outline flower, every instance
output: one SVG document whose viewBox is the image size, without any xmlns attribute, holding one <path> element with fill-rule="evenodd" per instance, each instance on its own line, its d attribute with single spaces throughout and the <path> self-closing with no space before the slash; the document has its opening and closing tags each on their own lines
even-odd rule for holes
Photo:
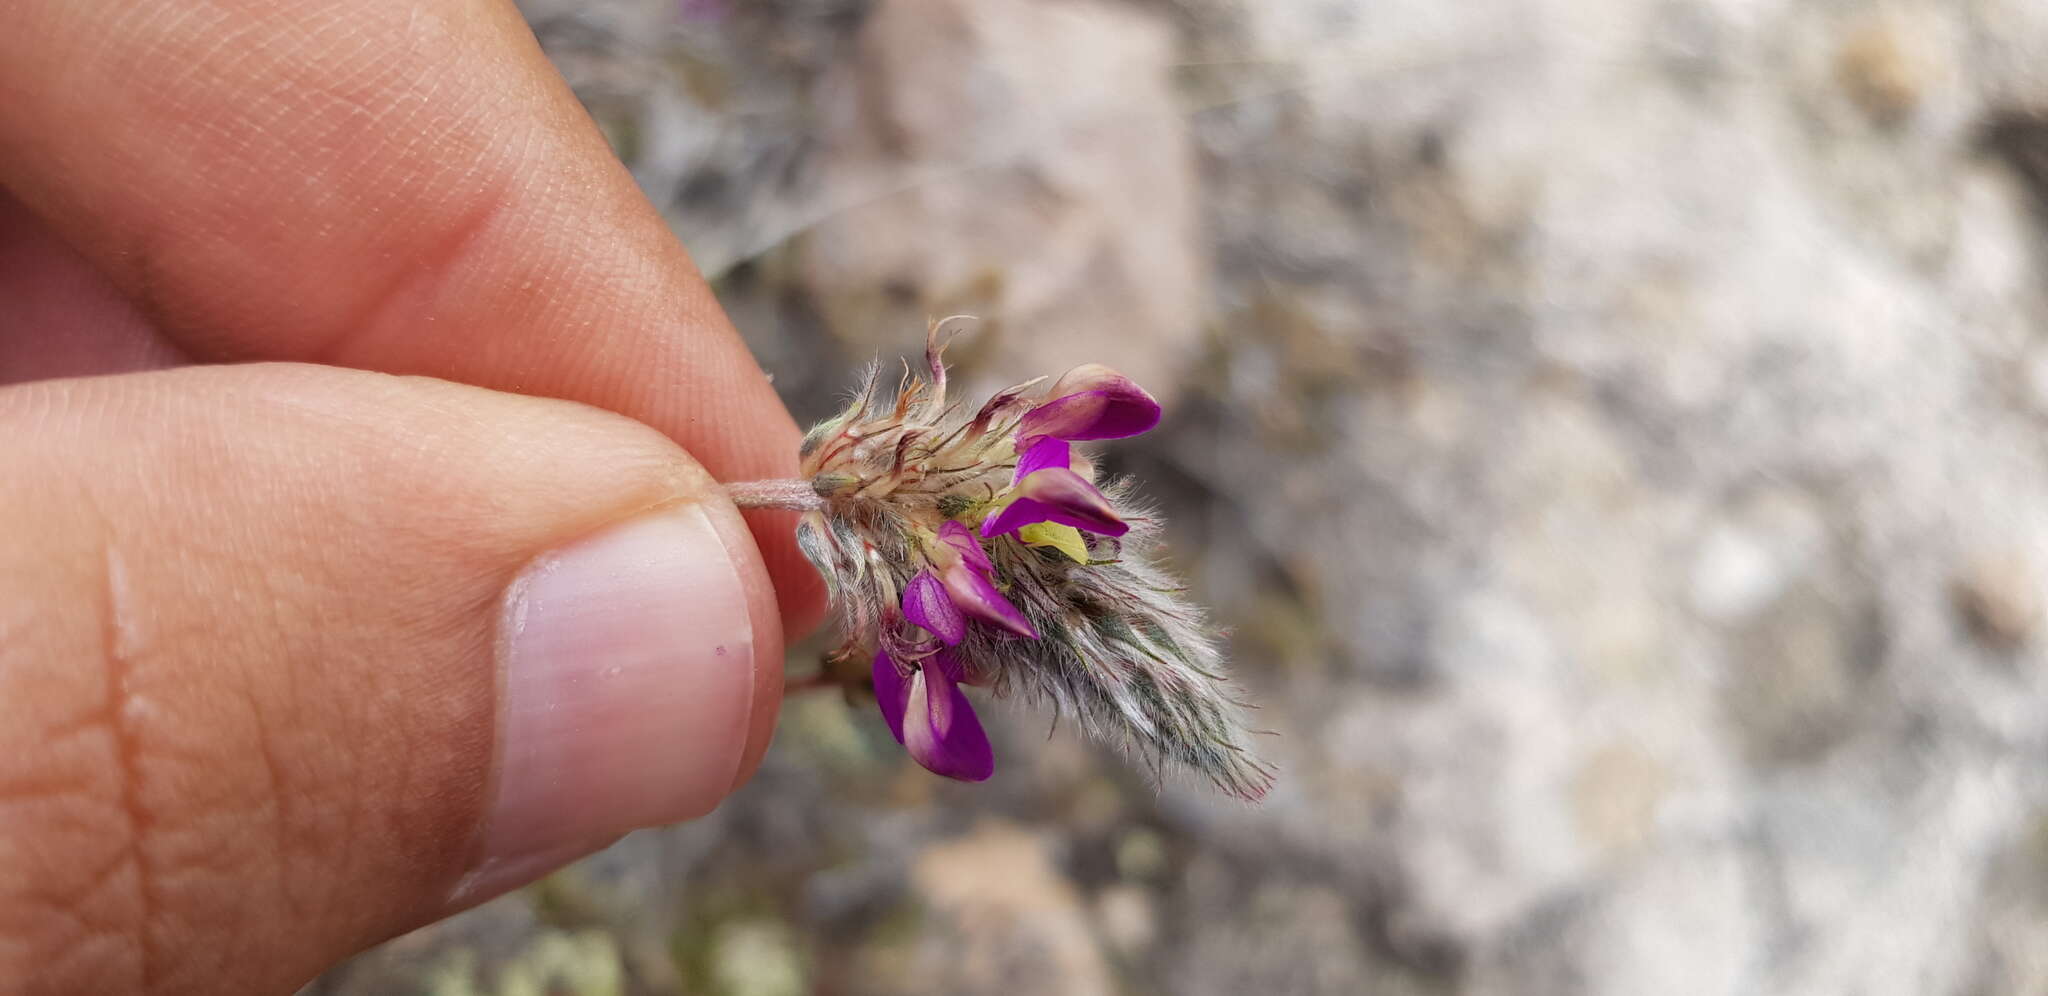
<svg viewBox="0 0 2048 996">
<path fill-rule="evenodd" d="M 1129 530 L 1108 500 L 1093 484 L 1066 467 L 1047 467 L 1035 471 L 1017 482 L 1011 489 L 1013 497 L 1001 511 L 985 520 L 981 530 L 984 536 L 1001 536 L 1029 524 L 1050 521 L 1109 536 L 1122 536 Z"/>
<path fill-rule="evenodd" d="M 939 579 L 958 610 L 1025 638 L 1038 639 L 1039 634 L 1022 612 L 1002 594 L 993 581 L 993 563 L 968 528 L 958 521 L 948 520 L 940 527 L 934 548 L 935 560 L 943 566 Z"/>
<path fill-rule="evenodd" d="M 1044 377 L 1000 391 L 977 408 L 949 401 L 940 322 L 930 332 L 923 371 L 906 369 L 892 392 L 873 370 L 847 409 L 810 430 L 802 446 L 802 481 L 742 482 L 726 489 L 741 506 L 800 509 L 797 542 L 828 583 L 845 642 L 827 657 L 824 680 L 871 691 L 892 734 L 921 766 L 948 777 L 978 782 L 994 771 L 989 740 L 962 685 L 1046 701 L 1094 735 L 1132 748 L 1159 772 L 1175 766 L 1200 773 L 1231 794 L 1258 799 L 1272 782 L 1272 772 L 1254 756 L 1240 696 L 1225 676 L 1219 637 L 1157 561 L 1158 522 L 1131 501 L 1127 482 L 1098 480 L 1094 466 L 1073 444 L 1138 435 L 1160 422 L 1159 402 L 1128 378 L 1096 363 L 1075 367 L 1044 388 Z"/>
<path fill-rule="evenodd" d="M 1019 445 L 1027 446 L 1041 437 L 1078 441 L 1123 438 L 1142 434 L 1159 424 L 1162 408 L 1151 395 L 1125 376 L 1101 364 L 1084 364 L 1063 375 L 1048 392 L 1050 400 L 1032 409 L 1018 424 Z"/>
<path fill-rule="evenodd" d="M 1014 443 L 1021 454 L 1007 504 L 982 524 L 983 536 L 1000 536 L 1034 523 L 1053 522 L 1104 535 L 1121 537 L 1129 530 L 1111 504 L 1089 480 L 1073 470 L 1070 441 L 1130 437 L 1154 428 L 1162 415 L 1158 401 L 1128 378 L 1100 364 L 1085 364 L 1064 374 L 1048 392 L 1052 398 L 1030 409 L 1018 421 Z"/>
<path fill-rule="evenodd" d="M 966 618 L 949 593 L 946 587 L 929 568 L 914 577 L 906 589 L 902 604 L 904 615 L 907 620 L 931 632 L 947 645 L 957 645 L 965 638 Z"/>
<path fill-rule="evenodd" d="M 1041 437 L 1024 450 L 1018 462 L 1013 481 L 1019 482 L 1037 471 L 1050 468 L 1071 469 L 1073 464 L 1071 443 L 1055 437 Z"/>
<path fill-rule="evenodd" d="M 960 668 L 947 652 L 941 651 L 914 667 L 907 678 L 887 652 L 878 650 L 872 663 L 872 676 L 877 702 L 893 735 L 921 765 L 938 774 L 966 781 L 984 781 L 993 774 L 993 753 L 985 732 L 968 700 L 958 687 Z"/>
</svg>

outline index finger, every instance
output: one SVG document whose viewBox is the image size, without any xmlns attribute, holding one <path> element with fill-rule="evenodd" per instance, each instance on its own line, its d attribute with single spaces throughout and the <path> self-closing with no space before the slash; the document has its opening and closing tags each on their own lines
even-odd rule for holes
<svg viewBox="0 0 2048 996">
<path fill-rule="evenodd" d="M 542 55 L 515 9 L 500 0 L 200 0 L 142 4 L 115 0 L 24 0 L 10 6 L 8 31 L 0 33 L 0 180 L 112 278 L 180 348 L 200 360 L 290 359 L 417 374 L 598 405 L 642 420 L 676 439 L 721 481 L 792 475 L 798 431 L 682 249 Z M 800 627 L 815 617 L 821 596 L 778 512 L 750 516 L 786 609 Z"/>
</svg>

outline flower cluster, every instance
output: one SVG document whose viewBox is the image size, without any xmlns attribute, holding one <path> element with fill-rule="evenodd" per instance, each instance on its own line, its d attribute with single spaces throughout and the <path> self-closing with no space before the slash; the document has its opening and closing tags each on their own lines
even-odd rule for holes
<svg viewBox="0 0 2048 996">
<path fill-rule="evenodd" d="M 949 402 L 937 324 L 927 342 L 925 376 L 904 375 L 893 394 L 884 393 L 872 371 L 848 409 L 811 430 L 803 447 L 803 483 L 776 500 L 759 496 L 753 503 L 803 508 L 799 544 L 827 581 L 847 639 L 826 663 L 836 680 L 870 685 L 890 730 L 920 764 L 941 775 L 978 782 L 994 771 L 991 745 L 962 685 L 985 686 L 998 695 L 1016 690 L 1078 716 L 1097 737 L 1133 747 L 1159 771 L 1170 763 L 1194 769 L 1235 795 L 1257 799 L 1269 787 L 1272 773 L 1249 752 L 1242 708 L 1225 676 L 1215 635 L 1154 560 L 1157 523 L 1129 500 L 1127 484 L 1098 484 L 1093 465 L 1073 444 L 1134 436 L 1155 427 L 1162 413 L 1157 401 L 1127 377 L 1094 364 L 1006 389 L 975 409 Z M 736 498 L 773 493 L 740 485 Z"/>
</svg>

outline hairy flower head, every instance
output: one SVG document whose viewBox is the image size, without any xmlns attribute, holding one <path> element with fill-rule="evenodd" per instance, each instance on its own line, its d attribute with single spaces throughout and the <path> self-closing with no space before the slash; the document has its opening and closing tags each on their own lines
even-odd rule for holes
<svg viewBox="0 0 2048 996">
<path fill-rule="evenodd" d="M 928 769 L 949 777 L 980 781 L 994 770 L 990 744 L 961 685 L 1048 701 L 1099 739 L 1129 747 L 1160 773 L 1173 766 L 1200 773 L 1228 792 L 1251 800 L 1264 795 L 1273 775 L 1250 751 L 1244 709 L 1227 679 L 1216 635 L 1174 579 L 1157 566 L 1157 519 L 1131 501 L 1128 482 L 1103 483 L 1072 443 L 1128 437 L 1152 429 L 1162 415 L 1158 401 L 1127 377 L 1095 363 L 1003 390 L 974 408 L 949 398 L 940 322 L 928 333 L 925 371 L 905 374 L 890 392 L 872 369 L 846 409 L 810 430 L 802 447 L 802 485 L 792 485 L 786 504 L 806 510 L 797 529 L 800 546 L 827 581 L 845 636 L 828 673 L 848 682 L 870 683 L 893 735 Z"/>
</svg>

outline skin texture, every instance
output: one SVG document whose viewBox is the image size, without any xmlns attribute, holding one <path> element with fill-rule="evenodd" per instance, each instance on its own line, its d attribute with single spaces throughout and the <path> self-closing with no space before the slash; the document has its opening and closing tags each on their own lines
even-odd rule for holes
<svg viewBox="0 0 2048 996">
<path fill-rule="evenodd" d="M 780 696 L 781 631 L 808 628 L 823 608 L 814 577 L 794 549 L 786 513 L 737 513 L 712 482 L 792 475 L 798 433 L 686 256 L 549 66 L 510 4 L 483 0 L 16 0 L 0 35 L 0 468 L 0 919 L 0 990 L 32 992 L 286 992 L 345 954 L 485 897 L 456 889 L 478 860 L 495 760 L 496 640 L 505 591 L 535 558 L 620 521 L 693 502 L 716 527 L 752 616 L 755 687 L 731 745 L 705 743 L 706 762 L 744 781 L 767 746 Z M 715 789 L 669 807 L 685 816 L 716 804 Z"/>
</svg>

